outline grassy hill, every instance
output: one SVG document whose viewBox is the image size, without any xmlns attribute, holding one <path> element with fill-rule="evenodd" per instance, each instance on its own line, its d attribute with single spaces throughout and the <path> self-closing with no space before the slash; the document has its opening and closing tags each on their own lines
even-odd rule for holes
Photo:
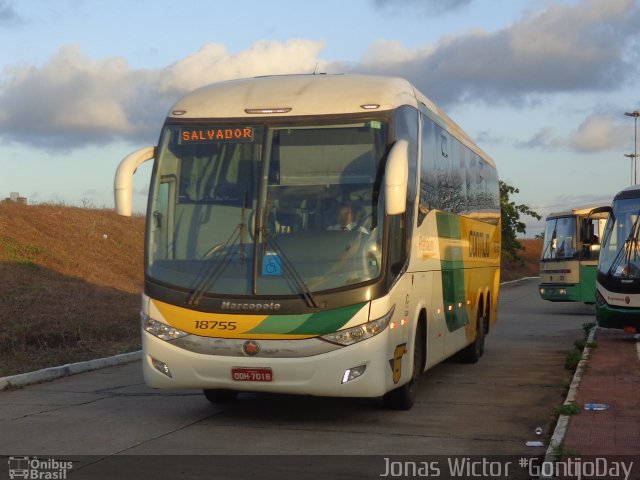
<svg viewBox="0 0 640 480">
<path fill-rule="evenodd" d="M 0 202 L 0 211 L 0 346 L 0 377 L 42 368 L 133 351 L 140 348 L 139 318 L 140 296 L 143 286 L 143 261 L 144 217 L 123 218 L 118 216 L 111 210 L 97 210 L 45 204 L 29 206 L 10 202 Z M 504 262 L 502 281 L 537 275 L 541 241 L 524 240 L 523 262 Z"/>
<path fill-rule="evenodd" d="M 143 254 L 144 218 L 120 218 L 111 210 L 93 210 L 55 205 L 39 205 L 29 206 L 3 201 L 0 205 L 0 283 L 0 376 L 136 350 L 140 348 L 139 325 L 140 294 L 143 283 Z"/>
</svg>

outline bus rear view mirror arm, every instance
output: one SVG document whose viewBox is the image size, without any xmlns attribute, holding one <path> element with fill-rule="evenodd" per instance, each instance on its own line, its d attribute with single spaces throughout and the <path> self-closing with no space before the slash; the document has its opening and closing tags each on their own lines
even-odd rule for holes
<svg viewBox="0 0 640 480">
<path fill-rule="evenodd" d="M 116 172 L 114 184 L 114 189 L 116 213 L 123 216 L 131 216 L 133 203 L 133 176 L 140 165 L 145 162 L 154 158 L 155 154 L 155 147 L 145 147 L 130 154 L 121 161 Z"/>
<path fill-rule="evenodd" d="M 398 140 L 392 147 L 388 157 L 385 172 L 385 183 L 386 215 L 395 215 L 404 213 L 406 209 L 406 202 L 408 183 L 408 153 L 409 143 L 405 140 Z"/>
</svg>

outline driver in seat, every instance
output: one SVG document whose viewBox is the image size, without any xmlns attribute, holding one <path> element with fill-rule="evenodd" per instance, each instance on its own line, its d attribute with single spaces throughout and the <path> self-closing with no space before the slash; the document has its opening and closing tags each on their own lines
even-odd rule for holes
<svg viewBox="0 0 640 480">
<path fill-rule="evenodd" d="M 347 203 L 343 203 L 338 207 L 336 217 L 336 223 L 328 227 L 327 230 L 340 230 L 349 231 L 356 230 L 362 233 L 369 234 L 368 230 L 356 222 L 355 223 L 353 206 Z"/>
</svg>

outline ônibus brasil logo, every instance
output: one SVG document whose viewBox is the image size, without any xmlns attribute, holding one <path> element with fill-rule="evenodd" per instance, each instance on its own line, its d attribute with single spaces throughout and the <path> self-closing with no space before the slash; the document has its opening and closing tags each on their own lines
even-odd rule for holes
<svg viewBox="0 0 640 480">
<path fill-rule="evenodd" d="M 63 480 L 67 478 L 67 472 L 72 469 L 73 465 L 71 461 L 62 461 L 54 459 L 38 459 L 37 457 L 19 456 L 10 456 L 8 460 L 9 470 L 9 477 L 11 480 L 18 478 L 38 480 Z"/>
</svg>

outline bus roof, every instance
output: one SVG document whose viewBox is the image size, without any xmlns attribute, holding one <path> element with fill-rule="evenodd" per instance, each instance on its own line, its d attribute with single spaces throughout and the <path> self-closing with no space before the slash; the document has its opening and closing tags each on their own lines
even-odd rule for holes
<svg viewBox="0 0 640 480">
<path fill-rule="evenodd" d="M 635 198 L 640 197 L 640 185 L 633 185 L 622 190 L 615 195 L 614 200 L 629 198 Z"/>
<path fill-rule="evenodd" d="M 547 216 L 547 220 L 561 217 L 576 216 L 586 216 L 590 214 L 594 210 L 600 208 L 607 207 L 610 205 L 593 205 L 571 208 L 573 209 L 564 211 L 551 213 Z M 605 213 L 602 215 L 606 216 L 607 214 Z M 597 215 L 600 216 L 600 214 Z"/>
<path fill-rule="evenodd" d="M 467 146 L 495 167 L 494 163 L 449 116 L 406 80 L 398 77 L 366 75 L 303 74 L 299 75 L 280 75 L 256 77 L 225 81 L 202 87 L 184 96 L 175 103 L 169 112 L 168 118 L 183 119 L 243 119 L 263 116 L 278 117 L 359 113 L 391 110 L 403 105 L 409 105 L 429 113 L 432 118 Z M 375 110 L 368 110 L 365 105 L 379 105 Z"/>
</svg>

